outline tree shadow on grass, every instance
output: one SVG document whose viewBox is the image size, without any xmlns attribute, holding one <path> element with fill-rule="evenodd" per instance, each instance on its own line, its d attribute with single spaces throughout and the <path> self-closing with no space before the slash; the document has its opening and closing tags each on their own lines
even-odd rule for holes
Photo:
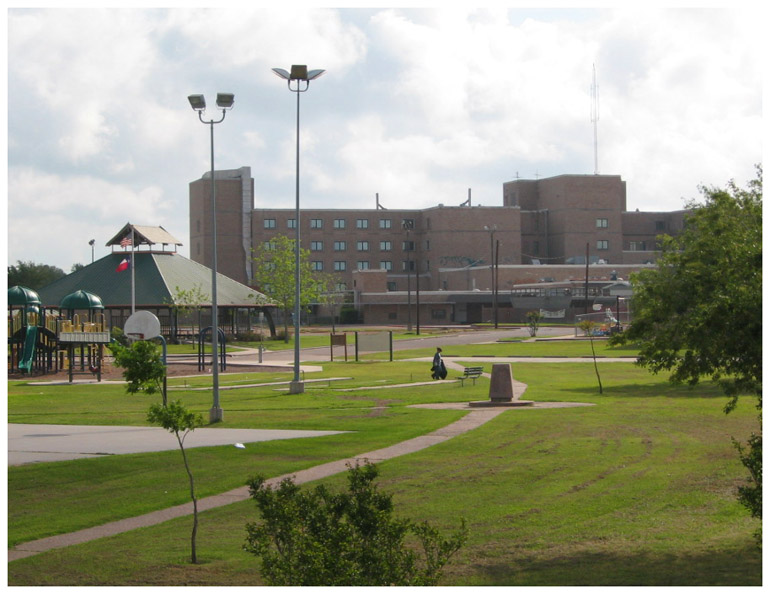
<svg viewBox="0 0 770 594">
<path fill-rule="evenodd" d="M 569 555 L 512 559 L 510 563 L 474 564 L 472 572 L 485 585 L 532 586 L 751 586 L 762 585 L 762 554 L 753 544 L 747 543 L 744 547 L 737 546 L 726 549 L 713 549 L 699 553 L 688 552 L 681 554 L 647 552 L 612 553 L 607 551 L 586 552 Z"/>
<path fill-rule="evenodd" d="M 656 398 L 713 399 L 717 398 L 726 399 L 725 394 L 716 386 L 712 384 L 701 384 L 693 386 L 678 384 L 646 384 L 634 383 L 616 384 L 603 382 L 603 396 L 609 396 L 619 398 Z M 572 388 L 561 388 L 559 392 L 572 394 L 584 398 L 588 397 L 599 396 L 597 386 L 588 387 L 583 386 Z"/>
</svg>

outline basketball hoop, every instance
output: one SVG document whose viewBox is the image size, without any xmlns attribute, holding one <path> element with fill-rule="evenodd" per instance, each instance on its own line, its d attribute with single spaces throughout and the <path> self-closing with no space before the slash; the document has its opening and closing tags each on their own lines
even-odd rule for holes
<svg viewBox="0 0 770 594">
<path fill-rule="evenodd" d="M 137 311 L 127 319 L 124 328 L 124 334 L 129 337 L 135 340 L 140 340 L 151 339 L 161 335 L 161 326 L 157 316 L 150 312 L 146 311 Z"/>
</svg>

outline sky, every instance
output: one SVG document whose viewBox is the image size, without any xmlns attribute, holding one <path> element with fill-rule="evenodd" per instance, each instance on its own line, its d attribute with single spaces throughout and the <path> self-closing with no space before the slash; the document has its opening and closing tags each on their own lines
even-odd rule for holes
<svg viewBox="0 0 770 594">
<path fill-rule="evenodd" d="M 100 257 L 111 252 L 105 245 L 126 223 L 163 227 L 184 244 L 178 252 L 189 257 L 188 185 L 210 169 L 210 131 L 191 108 L 186 96 L 201 92 L 209 102 L 206 120 L 222 116 L 214 107 L 217 92 L 234 92 L 235 106 L 214 129 L 215 169 L 252 168 L 256 208 L 295 208 L 296 95 L 270 69 L 300 64 L 327 71 L 300 96 L 301 204 L 309 208 L 375 208 L 377 195 L 385 208 L 421 208 L 464 203 L 470 188 L 473 205 L 501 206 L 503 182 L 576 173 L 618 175 L 626 181 L 628 210 L 674 211 L 700 196 L 699 186 L 724 187 L 730 179 L 742 186 L 755 176 L 755 164 L 762 162 L 763 28 L 755 10 L 744 8 L 679 8 L 655 7 L 542 9 L 459 6 L 452 8 L 323 8 L 289 3 L 272 7 L 239 5 L 216 8 L 10 8 L 7 13 L 7 261 L 54 265 L 69 273 L 73 264 L 83 264 Z M 594 72 L 598 101 L 591 101 Z"/>
</svg>

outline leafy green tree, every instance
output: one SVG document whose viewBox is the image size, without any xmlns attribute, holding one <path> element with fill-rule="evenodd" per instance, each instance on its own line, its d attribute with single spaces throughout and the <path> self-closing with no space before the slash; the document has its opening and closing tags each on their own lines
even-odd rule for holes
<svg viewBox="0 0 770 594">
<path fill-rule="evenodd" d="M 165 404 L 164 380 L 166 376 L 166 368 L 163 362 L 160 347 L 151 341 L 138 340 L 126 346 L 118 342 L 112 342 L 109 347 L 114 357 L 115 366 L 123 368 L 123 376 L 127 383 L 127 392 L 131 393 L 144 392 L 150 395 L 161 391 Z"/>
<path fill-rule="evenodd" d="M 200 320 L 201 308 L 204 303 L 211 303 L 211 299 L 209 295 L 204 293 L 200 284 L 197 284 L 189 289 L 183 289 L 176 285 L 169 303 L 170 307 L 174 315 L 174 321 L 173 330 L 174 334 L 173 339 L 177 340 L 177 333 L 180 315 L 185 316 L 192 312 L 197 312 L 197 324 L 199 331 L 201 325 Z"/>
<path fill-rule="evenodd" d="M 167 405 L 154 404 L 150 407 L 147 418 L 149 422 L 159 425 L 168 431 L 174 434 L 178 442 L 182 455 L 189 482 L 190 494 L 193 505 L 193 525 L 191 537 L 191 560 L 193 564 L 197 563 L 197 557 L 196 542 L 198 526 L 198 511 L 194 480 L 184 446 L 184 441 L 187 435 L 196 428 L 204 424 L 202 417 L 187 410 L 180 401 L 174 401 Z"/>
<path fill-rule="evenodd" d="M 26 287 L 33 290 L 37 290 L 65 276 L 65 272 L 59 268 L 54 266 L 42 264 L 37 264 L 31 261 L 28 262 L 18 261 L 16 265 L 8 266 L 8 287 L 18 286 L 17 285 Z"/>
<path fill-rule="evenodd" d="M 137 340 L 127 346 L 114 342 L 109 346 L 115 357 L 115 365 L 124 368 L 123 375 L 127 382 L 126 390 L 130 393 L 142 392 L 153 394 L 159 391 L 163 394 L 162 404 L 152 404 L 146 419 L 151 423 L 159 425 L 176 436 L 182 455 L 189 482 L 194 516 L 191 540 L 191 563 L 197 563 L 196 541 L 198 525 L 197 499 L 195 493 L 194 479 L 184 447 L 184 441 L 188 433 L 204 424 L 202 417 L 187 410 L 179 400 L 167 404 L 164 382 L 166 371 L 158 345 L 146 340 Z"/>
<path fill-rule="evenodd" d="M 703 377 L 709 377 L 718 382 L 731 398 L 729 407 L 735 406 L 735 395 L 750 393 L 761 396 L 762 349 L 762 170 L 758 166 L 758 176 L 745 191 L 730 181 L 728 189 L 700 188 L 706 199 L 704 204 L 690 204 L 691 214 L 687 216 L 683 232 L 677 237 L 662 236 L 662 254 L 655 269 L 644 270 L 632 275 L 634 320 L 626 333 L 616 338 L 617 342 L 633 341 L 640 345 L 640 363 L 653 371 L 672 370 L 674 381 L 695 384 Z"/>
<path fill-rule="evenodd" d="M 260 291 L 283 312 L 285 340 L 289 341 L 288 326 L 291 315 L 295 308 L 296 294 L 295 241 L 280 234 L 254 251 L 254 281 Z M 300 249 L 300 309 L 307 311 L 309 304 L 317 302 L 321 299 L 327 284 L 325 278 L 312 270 L 309 259 L 310 255 L 308 250 Z"/>
<path fill-rule="evenodd" d="M 261 558 L 262 575 L 269 585 L 344 585 L 365 586 L 388 585 L 435 585 L 441 577 L 443 567 L 468 538 L 464 520 L 460 530 L 448 538 L 442 538 L 438 531 L 427 523 L 394 518 L 391 496 L 379 493 L 374 483 L 379 471 L 372 465 L 349 467 L 349 493 L 332 494 L 322 485 L 304 492 L 290 479 L 284 479 L 276 489 L 267 486 L 262 476 L 249 480 L 250 494 L 261 512 L 262 523 L 248 523 L 245 550 Z M 407 537 L 411 534 L 415 542 L 407 543 Z"/>
<path fill-rule="evenodd" d="M 640 346 L 639 363 L 654 372 L 669 370 L 673 382 L 685 382 L 693 385 L 708 377 L 720 385 L 729 399 L 724 409 L 728 413 L 735 408 L 739 394 L 751 394 L 757 397 L 761 422 L 762 385 L 762 167 L 757 165 L 757 178 L 741 189 L 731 180 L 726 188 L 700 187 L 706 201 L 687 205 L 691 210 L 682 233 L 678 237 L 661 236 L 662 252 L 656 268 L 632 274 L 634 319 L 628 330 L 612 339 L 614 344 L 632 342 Z M 757 518 L 761 518 L 761 434 L 749 440 L 747 454 L 739 447 L 742 460 L 750 472 L 751 489 L 757 496 L 744 495 L 741 499 Z"/>
</svg>

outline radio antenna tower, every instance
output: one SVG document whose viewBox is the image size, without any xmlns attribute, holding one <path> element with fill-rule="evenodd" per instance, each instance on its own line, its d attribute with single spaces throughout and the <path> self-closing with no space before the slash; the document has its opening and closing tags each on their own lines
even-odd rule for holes
<svg viewBox="0 0 770 594">
<path fill-rule="evenodd" d="M 594 144 L 594 155 L 595 169 L 594 174 L 599 175 L 598 156 L 598 133 L 597 126 L 599 118 L 599 111 L 598 88 L 596 81 L 596 69 L 594 63 L 593 68 L 593 77 L 591 89 L 591 120 L 593 124 Z"/>
</svg>

